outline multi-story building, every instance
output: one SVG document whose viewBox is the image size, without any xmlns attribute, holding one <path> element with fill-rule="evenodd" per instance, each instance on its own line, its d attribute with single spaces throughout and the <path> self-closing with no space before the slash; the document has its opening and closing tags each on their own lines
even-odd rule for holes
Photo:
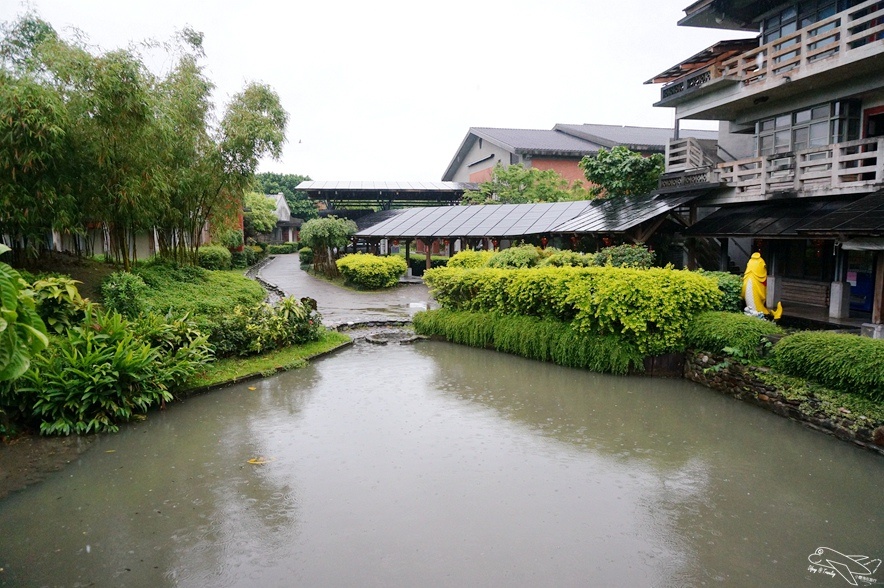
<svg viewBox="0 0 884 588">
<path fill-rule="evenodd" d="M 669 142 L 661 191 L 693 191 L 698 220 L 685 234 L 719 240 L 725 255 L 739 263 L 754 250 L 763 252 L 769 271 L 768 299 L 782 300 L 786 309 L 814 309 L 833 318 L 859 317 L 870 323 L 864 330 L 881 337 L 884 300 L 884 0 L 701 0 L 687 7 L 680 25 L 758 32 L 757 38 L 722 41 L 673 66 L 648 82 L 664 84 L 658 106 L 676 109 L 676 137 Z M 719 120 L 719 142 L 714 151 L 689 138 L 678 138 L 677 130 L 684 119 Z"/>
</svg>

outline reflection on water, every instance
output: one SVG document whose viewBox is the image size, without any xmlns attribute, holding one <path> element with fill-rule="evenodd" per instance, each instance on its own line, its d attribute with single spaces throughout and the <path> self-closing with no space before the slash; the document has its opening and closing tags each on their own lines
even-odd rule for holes
<svg viewBox="0 0 884 588">
<path fill-rule="evenodd" d="M 831 577 L 809 573 L 807 557 L 820 545 L 845 553 L 884 557 L 884 530 L 879 489 L 884 481 L 881 458 L 680 380 L 607 377 L 444 343 L 427 342 L 412 346 L 357 345 L 304 369 L 192 399 L 112 436 L 103 437 L 78 462 L 43 483 L 0 502 L 0 585 L 254 586 L 325 585 L 797 585 L 830 585 Z"/>
</svg>

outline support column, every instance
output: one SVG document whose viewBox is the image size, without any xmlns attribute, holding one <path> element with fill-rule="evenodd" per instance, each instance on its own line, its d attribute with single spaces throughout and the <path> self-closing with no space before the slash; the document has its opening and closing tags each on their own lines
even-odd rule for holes
<svg viewBox="0 0 884 588">
<path fill-rule="evenodd" d="M 729 268 L 729 252 L 728 254 L 729 241 L 726 237 L 719 238 L 720 245 L 720 249 L 719 270 L 723 272 L 728 272 Z"/>
<path fill-rule="evenodd" d="M 425 255 L 426 261 L 426 269 L 432 269 L 432 247 L 435 240 L 425 240 L 424 242 L 426 247 L 426 251 Z"/>
<path fill-rule="evenodd" d="M 850 284 L 845 281 L 847 262 L 847 253 L 842 249 L 836 245 L 834 280 L 831 284 L 830 289 L 829 318 L 849 318 L 850 304 Z"/>
</svg>

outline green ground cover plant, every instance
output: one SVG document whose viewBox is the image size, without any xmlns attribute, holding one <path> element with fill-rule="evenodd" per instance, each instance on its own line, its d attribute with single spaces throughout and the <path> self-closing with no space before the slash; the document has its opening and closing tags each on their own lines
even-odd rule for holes
<svg viewBox="0 0 884 588">
<path fill-rule="evenodd" d="M 685 333 L 686 346 L 718 354 L 725 353 L 747 359 L 756 359 L 761 356 L 765 338 L 770 335 L 784 335 L 783 329 L 771 321 L 732 312 L 710 311 L 697 315 L 690 323 Z"/>
<path fill-rule="evenodd" d="M 852 335 L 818 331 L 806 331 L 785 337 L 776 344 L 772 351 L 772 365 L 783 373 L 812 380 L 838 391 L 867 397 L 877 402 L 884 401 L 884 341 Z"/>
<path fill-rule="evenodd" d="M 594 336 L 577 331 L 569 324 L 555 319 L 481 312 L 454 311 L 442 309 L 421 312 L 414 316 L 415 329 L 419 334 L 440 336 L 452 342 L 496 350 L 542 361 L 550 361 L 563 366 L 587 369 L 601 373 L 623 374 L 643 370 L 643 355 L 637 347 L 627 344 L 617 335 Z"/>
<path fill-rule="evenodd" d="M 336 261 L 338 269 L 348 283 L 360 289 L 375 290 L 394 287 L 399 283 L 399 279 L 407 269 L 405 261 L 399 256 L 377 256 L 369 254 L 358 253 L 346 255 Z"/>
</svg>

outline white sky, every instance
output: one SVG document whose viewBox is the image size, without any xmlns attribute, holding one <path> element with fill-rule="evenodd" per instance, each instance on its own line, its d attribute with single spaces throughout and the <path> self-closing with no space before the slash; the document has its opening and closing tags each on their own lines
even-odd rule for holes
<svg viewBox="0 0 884 588">
<path fill-rule="evenodd" d="M 216 87 L 215 100 L 220 106 L 250 81 L 266 82 L 278 92 L 290 118 L 285 149 L 281 161 L 264 160 L 259 171 L 306 174 L 315 180 L 359 180 L 438 181 L 471 126 L 549 129 L 558 122 L 672 127 L 674 109 L 651 107 L 659 97 L 660 85 L 643 85 L 644 81 L 717 41 L 745 36 L 738 33 L 676 26 L 690 0 L 444 0 L 436 2 L 393 0 L 252 0 L 33 0 L 31 6 L 61 33 L 74 26 L 102 49 L 113 49 L 149 38 L 167 40 L 186 25 L 205 33 L 206 70 Z M 0 21 L 14 20 L 24 9 L 18 0 L 0 0 Z M 691 122 L 684 127 L 718 128 Z"/>
</svg>

